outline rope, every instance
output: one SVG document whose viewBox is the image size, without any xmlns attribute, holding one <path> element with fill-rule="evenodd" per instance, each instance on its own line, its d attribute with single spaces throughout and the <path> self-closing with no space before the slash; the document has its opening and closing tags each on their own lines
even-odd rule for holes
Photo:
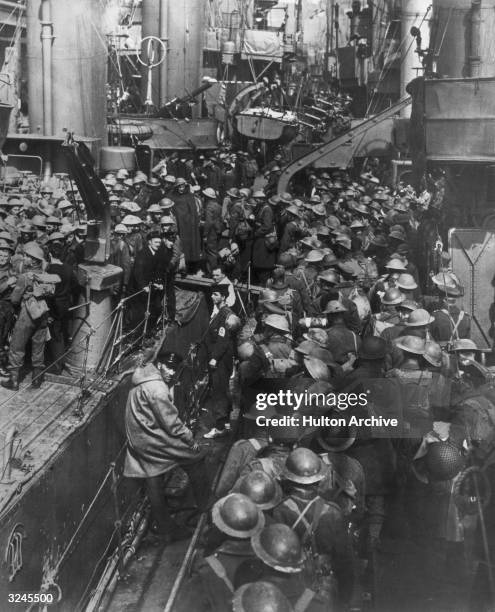
<svg viewBox="0 0 495 612">
<path fill-rule="evenodd" d="M 73 345 L 58 358 L 43 370 L 34 380 L 45 374 L 50 367 L 62 359 L 76 346 L 82 346 L 86 349 L 84 361 L 84 374 L 81 381 L 81 390 L 77 398 L 78 404 L 75 412 L 79 412 L 83 401 L 87 396 L 87 392 L 100 383 L 106 376 L 107 370 L 85 385 L 84 384 L 86 380 L 87 360 L 88 351 L 87 348 L 90 336 L 97 332 L 98 330 L 108 318 L 108 315 L 96 328 L 92 328 L 80 341 Z M 45 407 L 46 408 L 39 413 L 20 430 L 16 433 L 19 437 L 32 425 L 37 421 L 56 404 L 59 398 L 57 398 Z M 7 399 L 0 403 L 0 408 L 8 403 L 20 390 L 11 394 Z M 112 312 L 109 316 L 117 311 L 121 306 L 122 301 Z M 53 421 L 49 421 L 43 430 L 44 431 Z M 7 445 L 4 445 L 0 450 L 2 453 Z M 134 295 L 142 292 L 141 290 Z M 74 398 L 69 405 L 76 399 Z"/>
<path fill-rule="evenodd" d="M 113 542 L 114 536 L 116 535 L 117 527 L 114 527 L 114 529 L 110 536 L 106 547 L 101 555 L 94 564 L 93 572 L 87 582 L 87 584 L 75 609 L 79 611 L 83 609 L 82 603 L 86 600 L 86 596 L 89 590 L 94 585 L 93 580 L 101 564 L 107 557 Z M 133 498 L 133 500 L 128 506 L 122 517 L 123 522 L 127 521 L 130 514 L 134 514 L 133 509 L 138 501 L 141 497 L 141 490 L 139 489 Z"/>
<path fill-rule="evenodd" d="M 376 96 L 377 96 L 379 87 L 383 79 L 390 70 L 391 70 L 392 66 L 390 65 L 385 69 L 385 61 L 384 63 L 384 67 L 381 72 L 379 78 L 378 82 L 371 97 L 370 102 L 367 108 L 366 115 L 367 117 L 371 110 L 372 105 Z M 396 52 L 401 51 L 401 59 L 399 67 L 401 67 L 412 46 L 415 42 L 415 38 L 412 38 L 403 56 L 401 49 L 403 45 L 407 39 L 405 34 Z M 431 4 L 426 10 L 418 27 L 419 30 L 426 19 L 428 14 L 431 9 Z"/>
<path fill-rule="evenodd" d="M 73 413 L 81 418 L 83 414 L 82 411 L 82 402 L 85 395 L 84 383 L 87 379 L 87 364 L 88 358 L 90 337 L 94 334 L 90 332 L 86 337 L 86 343 L 84 356 L 83 367 L 83 376 L 81 377 L 80 390 L 78 401 L 78 403 Z"/>
<path fill-rule="evenodd" d="M 65 561 L 73 544 L 77 537 L 83 525 L 92 511 L 98 498 L 101 494 L 110 478 L 111 478 L 115 468 L 112 465 L 108 470 L 91 502 L 85 512 L 71 538 L 61 555 L 56 565 L 50 573 L 52 579 L 59 574 L 58 573 L 61 566 Z M 127 443 L 124 443 L 118 452 L 115 460 L 116 462 L 126 448 Z"/>
</svg>

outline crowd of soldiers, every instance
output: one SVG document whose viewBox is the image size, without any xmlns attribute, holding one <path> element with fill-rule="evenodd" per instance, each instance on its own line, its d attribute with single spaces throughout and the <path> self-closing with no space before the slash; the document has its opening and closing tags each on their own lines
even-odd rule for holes
<svg viewBox="0 0 495 612">
<path fill-rule="evenodd" d="M 165 245 L 176 253 L 177 269 L 211 277 L 212 314 L 205 339 L 210 380 L 204 410 L 204 439 L 215 439 L 230 435 L 235 376 L 240 390 L 239 438 L 230 450 L 218 485 L 203 560 L 198 571 L 211 610 L 262 610 L 289 610 L 350 609 L 359 573 L 357 559 L 370 559 L 384 536 L 443 541 L 446 563 L 464 568 L 464 541 L 473 536 L 470 501 L 474 494 L 463 468 L 472 464 L 484 464 L 495 445 L 495 395 L 483 350 L 471 339 L 471 318 L 463 308 L 463 288 L 436 236 L 424 223 L 435 216 L 436 194 L 417 194 L 409 185 L 385 186 L 370 172 L 355 176 L 343 170 L 310 174 L 289 193 L 275 194 L 280 167 L 275 159 L 265 169 L 267 181 L 246 184 L 236 171 L 238 160 L 249 155 L 223 153 L 179 179 L 166 168 L 142 187 L 148 197 L 134 196 L 134 210 L 114 228 L 122 243 L 135 248 L 146 225 L 148 243 L 156 239 L 156 253 Z M 156 487 L 144 465 L 149 460 L 155 480 L 173 465 L 195 466 L 195 490 L 200 508 L 205 499 L 202 449 L 174 406 L 173 377 L 181 358 L 174 354 L 148 364 L 154 384 L 163 384 L 159 372 L 166 372 L 167 424 L 185 445 L 177 455 L 172 447 L 147 454 L 146 443 L 128 429 L 131 456 L 126 475 L 147 479 L 156 525 L 168 537 L 178 531 Z M 313 392 L 318 399 L 301 408 L 307 415 L 346 416 L 347 424 L 306 427 L 283 419 L 294 414 L 294 406 L 275 404 L 262 411 L 256 405 L 257 397 L 282 389 Z M 351 393 L 367 395 L 366 406 L 326 405 L 323 397 Z M 349 416 L 395 418 L 398 425 L 351 426 Z M 223 166 L 231 167 L 235 185 L 225 184 Z M 217 182 L 200 184 L 197 178 L 206 176 L 205 164 Z M 138 408 L 127 403 L 135 428 Z M 123 173 L 109 179 L 116 187 Z M 156 284 L 164 291 L 163 273 Z M 135 470 L 136 456 L 144 462 Z"/>
</svg>

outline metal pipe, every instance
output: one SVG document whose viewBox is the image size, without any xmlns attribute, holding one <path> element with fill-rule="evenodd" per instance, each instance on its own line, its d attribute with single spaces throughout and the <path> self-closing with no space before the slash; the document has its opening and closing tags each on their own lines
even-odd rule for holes
<svg viewBox="0 0 495 612">
<path fill-rule="evenodd" d="M 141 70 L 141 95 L 144 100 L 151 99 L 154 107 L 159 108 L 160 104 L 160 95 L 161 89 L 160 76 L 161 74 L 159 66 L 151 68 L 142 65 Z M 160 37 L 160 11 L 161 7 L 157 0 L 144 0 L 142 4 L 142 39 L 149 36 Z M 147 46 L 143 44 L 143 60 L 147 63 L 149 59 Z M 151 91 L 148 90 L 151 85 Z"/>
<path fill-rule="evenodd" d="M 15 2 L 7 0 L 0 0 L 0 7 L 10 8 L 14 9 L 14 8 L 18 9 L 22 11 L 25 11 L 27 7 L 25 4 L 19 4 Z"/>
<path fill-rule="evenodd" d="M 12 426 L 8 431 L 5 440 L 3 451 L 3 472 L 1 480 L 4 482 L 9 482 L 11 478 L 11 472 L 12 468 L 11 461 L 13 453 L 13 447 L 14 439 L 17 433 L 17 430 L 15 426 Z"/>
<path fill-rule="evenodd" d="M 136 551 L 147 532 L 150 513 L 148 512 L 142 519 L 139 525 L 135 536 L 125 553 L 123 558 L 124 568 L 126 567 L 130 560 L 136 553 Z M 102 604 L 99 609 L 104 610 L 106 609 L 114 592 L 121 574 L 117 571 L 114 571 L 108 583 L 103 595 Z"/>
<path fill-rule="evenodd" d="M 407 85 L 418 76 L 421 63 L 416 52 L 416 46 L 413 38 L 410 33 L 411 27 L 418 28 L 421 32 L 423 48 L 428 48 L 429 44 L 429 19 L 428 15 L 431 9 L 430 0 L 401 0 L 401 23 L 402 41 L 403 47 L 400 71 L 400 95 L 403 96 L 407 95 Z M 406 117 L 410 117 L 411 106 L 407 106 L 402 109 L 401 116 Z"/>
<path fill-rule="evenodd" d="M 161 0 L 160 5 L 160 23 L 159 38 L 165 43 L 167 50 L 166 55 L 162 63 L 159 67 L 160 77 L 159 106 L 165 104 L 168 97 L 168 29 L 169 17 L 168 19 L 169 4 L 168 0 Z"/>
<path fill-rule="evenodd" d="M 119 561 L 117 551 L 115 551 L 109 559 L 103 573 L 93 594 L 85 609 L 85 612 L 92 612 L 105 609 L 104 601 L 108 602 L 114 590 L 117 583 L 118 575 L 116 571 Z M 147 502 L 143 502 L 137 511 L 133 522 L 137 522 L 137 526 L 133 538 L 128 547 L 124 556 L 124 565 L 128 562 L 131 557 L 136 551 L 143 537 L 147 531 L 148 522 L 150 511 Z"/>
<path fill-rule="evenodd" d="M 200 538 L 207 521 L 208 512 L 206 509 L 201 515 L 191 540 L 188 547 L 180 568 L 172 587 L 171 591 L 163 612 L 172 612 L 174 608 L 174 604 L 187 572 L 193 559 L 195 549 Z M 212 485 L 212 491 L 216 490 L 224 469 L 227 455 L 225 454 L 221 463 L 218 467 Z M 233 432 L 235 437 L 236 432 Z"/>
<path fill-rule="evenodd" d="M 52 53 L 53 25 L 51 15 L 51 0 L 42 0 L 41 9 L 41 35 L 42 57 L 43 91 L 43 132 L 45 136 L 50 136 L 53 134 L 52 111 Z"/>
<path fill-rule="evenodd" d="M 479 77 L 481 70 L 481 10 L 482 0 L 472 0 L 471 7 L 471 14 L 470 23 L 471 27 L 470 46 L 470 50 L 468 59 L 469 65 L 469 72 L 471 77 Z"/>
</svg>

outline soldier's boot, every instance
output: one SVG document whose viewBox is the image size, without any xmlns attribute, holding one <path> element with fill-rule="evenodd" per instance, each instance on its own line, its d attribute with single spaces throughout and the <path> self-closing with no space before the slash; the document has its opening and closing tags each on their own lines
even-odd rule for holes
<svg viewBox="0 0 495 612">
<path fill-rule="evenodd" d="M 8 370 L 8 351 L 6 350 L 0 350 L 0 376 L 7 377 L 11 374 Z"/>
<path fill-rule="evenodd" d="M 32 374 L 32 379 L 31 386 L 36 389 L 40 388 L 41 385 L 44 380 L 44 368 L 34 368 Z"/>
<path fill-rule="evenodd" d="M 0 383 L 2 387 L 10 390 L 17 391 L 19 390 L 19 369 L 15 369 L 10 371 L 10 376 L 7 380 Z"/>
</svg>

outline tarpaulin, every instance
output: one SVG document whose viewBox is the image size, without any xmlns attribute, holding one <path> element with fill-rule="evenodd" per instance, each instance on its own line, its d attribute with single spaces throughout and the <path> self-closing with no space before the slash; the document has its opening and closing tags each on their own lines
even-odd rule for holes
<svg viewBox="0 0 495 612">
<path fill-rule="evenodd" d="M 241 58 L 246 59 L 249 57 L 260 60 L 281 62 L 283 53 L 282 35 L 280 33 L 260 30 L 245 30 Z"/>
</svg>

